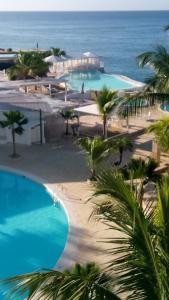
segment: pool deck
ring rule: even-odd
[[[17,145],[17,149],[21,156],[18,160],[13,160],[8,156],[11,152],[11,144],[0,145],[0,166],[14,170],[43,183],[50,189],[54,195],[61,199],[68,213],[70,222],[70,229],[69,240],[63,255],[58,263],[57,268],[62,269],[69,267],[76,261],[83,263],[90,261],[95,261],[102,266],[106,262],[108,258],[105,252],[106,248],[106,244],[97,242],[108,235],[104,225],[93,220],[89,221],[89,217],[93,209],[93,203],[85,201],[92,195],[92,186],[87,180],[89,173],[86,163],[84,153],[76,146],[72,137],[68,136],[60,139],[54,143],[42,145],[35,145],[29,146]],[[151,156],[151,150],[152,136],[143,133],[144,129],[151,123],[153,115],[153,120],[159,119],[164,114],[159,110],[155,110],[149,118],[147,115],[135,118],[131,118],[130,123],[129,133],[134,134],[133,138],[135,142],[135,154],[142,157]],[[26,95],[18,92],[18,88],[21,82],[8,82],[2,73],[0,75],[0,102],[22,102],[43,101],[52,106],[56,106],[56,101],[44,96]],[[131,158],[131,153],[125,152],[124,164]],[[57,100],[57,106],[64,107],[64,101]],[[92,126],[97,121],[92,116]],[[117,156],[114,156],[113,160],[117,160]],[[85,120],[90,123],[89,117]],[[168,157],[161,158],[167,161]]]
[[[29,147],[25,146],[18,146],[18,152],[23,156],[18,160],[11,160],[8,156],[11,150],[11,145],[0,145],[0,165],[7,168],[32,178],[32,179],[43,182],[52,192],[60,198],[67,210],[70,222],[70,237],[67,250],[59,263],[59,269],[62,268],[68,267],[78,260],[82,262],[92,260],[94,259],[96,252],[99,252],[100,246],[93,243],[93,236],[96,236],[96,232],[100,232],[100,224],[95,226],[95,229],[88,220],[91,210],[91,204],[85,204],[85,202],[88,198],[90,194],[90,187],[86,180],[89,175],[86,166],[84,156],[74,145],[71,140],[63,141],[58,145],[54,144],[52,145],[44,145],[42,146],[38,145]]]

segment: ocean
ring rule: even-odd
[[[19,49],[34,48],[38,42],[40,48],[58,47],[64,49],[68,54],[73,55],[89,51],[93,52],[101,56],[105,64],[105,68],[107,72],[126,75],[134,79],[143,81],[150,73],[146,70],[140,70],[137,65],[136,58],[139,54],[145,51],[150,50],[157,44],[162,44],[168,47],[169,37],[163,30],[164,26],[169,23],[169,11],[161,11],[147,12],[142,12],[0,12],[0,48],[8,48]]]

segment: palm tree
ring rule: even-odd
[[[111,91],[105,87],[98,93],[95,93],[95,100],[100,114],[101,114],[103,121],[103,137],[106,138],[107,136],[107,119],[115,107],[117,107],[117,103],[118,95],[116,91]]]
[[[30,78],[34,78],[38,76],[40,77],[46,75],[49,67],[47,63],[43,61],[41,53],[37,52],[20,52],[20,53],[16,62],[14,66],[10,67],[7,71],[7,74],[10,80],[18,80]]]
[[[28,293],[27,298],[32,300],[35,295],[37,300],[42,298],[47,299],[74,300],[120,300],[120,298],[113,293],[111,283],[112,278],[107,274],[103,273],[94,263],[89,263],[82,267],[80,264],[75,264],[71,271],[57,272],[59,271],[51,271],[37,272],[24,275],[17,276],[7,280],[6,283],[10,286],[14,284],[18,285],[19,283],[20,289],[13,288],[11,291],[11,296],[13,292],[19,296],[25,294],[26,290]]]
[[[74,114],[72,110],[71,110],[65,109],[67,110],[63,110],[61,113],[61,117],[62,116],[66,123],[66,127],[65,134],[68,135],[69,133],[69,120],[71,120],[74,116]]]
[[[160,185],[157,186],[158,192],[158,202],[159,210],[156,210],[156,206],[151,208],[149,203],[144,209],[137,200],[135,193],[123,180],[120,175],[116,175],[112,170],[101,173],[98,178],[95,195],[103,195],[105,200],[98,204],[95,213],[99,220],[103,221],[107,225],[110,230],[113,229],[117,232],[117,238],[112,238],[108,240],[109,244],[109,252],[112,258],[109,264],[109,271],[115,271],[117,276],[116,278],[121,292],[129,293],[131,295],[126,299],[168,299],[169,286],[169,282],[167,274],[169,265],[168,250],[166,252],[166,247],[168,244],[168,239],[167,234],[169,218],[168,214],[169,202],[169,177],[165,178]],[[165,234],[161,236],[161,232],[165,232]]]
[[[36,294],[36,299],[51,299],[55,300],[59,299],[66,300],[111,300],[115,299],[148,300],[168,300],[169,290],[169,201],[169,176],[165,177],[157,187],[158,193],[158,199],[157,206],[149,208],[143,209],[137,200],[135,193],[119,174],[115,174],[113,170],[105,171],[98,176],[95,186],[96,191],[93,197],[99,196],[93,215],[98,220],[104,223],[112,234],[112,237],[107,240],[109,247],[108,251],[110,260],[104,274],[97,268],[95,264],[89,264],[83,267],[76,265],[71,271],[62,273],[55,271],[35,273],[17,276],[13,277],[2,282],[13,288],[10,292],[22,294],[28,291],[28,299],[32,299]],[[122,299],[119,295],[123,295]]]
[[[153,76],[146,82],[151,86],[152,86],[155,91],[162,93],[162,92],[166,93],[169,92],[169,53],[166,48],[161,45],[159,45],[152,51],[146,52],[138,56],[139,67],[140,66],[142,68],[146,66],[150,67],[154,72],[154,76]]]
[[[86,153],[88,164],[90,168],[91,172],[91,179],[95,179],[96,175],[96,171],[99,164],[105,160],[110,154],[113,150],[113,146],[108,139],[103,140],[101,137],[94,137],[93,139],[88,137],[83,137],[85,138],[81,138],[77,141],[80,146]]]
[[[169,117],[167,116],[161,119],[148,127],[147,131],[150,133],[153,133],[155,137],[155,141],[157,142],[161,150],[165,152],[169,152]]]
[[[126,137],[119,137],[121,138],[117,138],[113,140],[112,139],[112,143],[116,144],[113,146],[118,149],[117,150],[119,151],[119,160],[118,165],[120,165],[121,164],[123,159],[123,155],[124,151],[128,151],[126,150],[132,151],[133,149],[133,143]]]
[[[24,131],[23,125],[25,125],[28,123],[28,119],[24,117],[25,116],[18,111],[11,111],[9,112],[4,112],[3,114],[6,119],[7,120],[2,120],[0,121],[0,125],[2,128],[6,128],[6,127],[10,129],[11,131],[13,148],[13,152],[11,156],[12,158],[16,158],[19,156],[16,152],[16,139],[15,135],[18,134],[18,135],[22,135]]]
[[[157,145],[157,155],[158,153],[157,161],[160,162],[160,151],[167,152],[169,153],[169,117],[163,117],[162,119],[156,122],[148,127],[147,132],[155,134],[154,135],[154,140]]]
[[[37,76],[39,77],[46,76],[47,73],[49,69],[49,64],[44,61],[39,53],[35,52],[34,52],[31,54],[30,61],[28,64],[29,68],[29,76],[33,77],[31,78],[36,78]]]
[[[128,164],[123,168],[119,171],[123,174],[125,180],[134,179],[143,179],[143,183],[145,183],[150,180],[155,181],[160,178],[160,175],[154,173],[155,170],[158,166],[158,164],[154,159],[150,158],[146,159],[148,160],[144,160],[141,158],[132,158]]]
[[[7,70],[7,74],[9,79],[12,80],[16,80],[25,79],[29,77],[29,66],[28,62],[30,57],[29,56],[28,54],[24,52],[20,52],[16,61],[15,65],[14,65],[8,69]]]
[[[62,56],[66,56],[66,52],[65,51],[60,49],[61,48],[56,48],[52,47],[51,50],[51,51],[54,56],[58,56],[58,57]]]
[[[165,31],[168,31],[169,29],[169,25],[166,25],[164,28]]]

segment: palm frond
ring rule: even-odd
[[[115,175],[113,171],[106,171],[97,177],[96,192],[94,197],[99,196],[105,198],[105,203],[102,199],[100,206],[97,199],[97,204],[95,213],[98,218],[107,225],[110,230],[115,229],[117,238],[111,238],[107,241],[110,246],[109,252],[111,255],[112,259],[109,264],[109,270],[115,273],[120,292],[126,292],[130,294],[129,299],[161,299],[161,295],[165,292],[165,283],[166,277],[161,274],[159,276],[159,266],[160,266],[158,254],[156,252],[156,240],[153,238],[156,231],[152,221],[152,214],[145,215],[143,210],[137,201],[134,193],[129,186],[125,183],[120,175]]]
[[[142,68],[146,66],[150,67],[153,71],[154,73],[151,79],[149,79],[149,86],[153,87],[158,92],[165,92],[165,93],[169,92],[169,54],[166,48],[161,45],[157,45],[153,51],[146,52],[138,56],[137,58],[139,66]]]
[[[158,202],[155,219],[158,227],[161,238],[161,242],[166,252],[169,253],[169,175],[163,178],[160,184],[159,184],[157,188],[158,194]]]
[[[96,136],[93,139],[88,137],[82,138],[79,139],[77,143],[78,143],[83,150],[85,150],[89,166],[92,174],[92,178],[94,178],[96,174],[96,169],[100,163],[107,159],[110,155],[112,152],[116,150],[113,143],[109,139],[105,139]]]
[[[71,271],[57,272],[58,271],[38,272],[17,276],[5,280],[2,282],[11,288],[11,294],[22,295],[28,292],[28,299],[32,300],[35,296],[37,300],[42,299],[47,299],[76,300],[103,300],[107,299],[116,300],[121,300],[113,291],[112,286],[113,285],[112,278],[108,275],[104,273],[93,263],[89,263],[83,266],[76,264]]]
[[[105,114],[109,114],[113,109],[116,104],[117,98],[118,100],[118,95],[116,91],[111,91],[105,87],[97,94],[95,94],[95,100],[98,107],[99,111],[102,115]]]
[[[166,25],[164,28],[165,31],[168,31],[169,29],[169,25]]]
[[[155,141],[157,142],[160,147],[162,151],[167,152],[169,151],[169,117],[165,117],[160,120],[156,122],[148,127],[147,132],[152,133],[153,133],[155,137]]]

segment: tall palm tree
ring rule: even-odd
[[[123,155],[124,151],[128,150],[131,151],[133,150],[133,143],[128,139],[130,138],[124,137],[119,137],[121,138],[117,138],[113,140],[112,139],[112,143],[114,143],[114,147],[116,147],[119,152],[119,160],[118,164],[120,165],[121,164],[123,159]]]
[[[157,150],[158,156],[157,160],[160,161],[160,151],[166,152],[169,153],[169,117],[163,117],[162,119],[156,122],[148,127],[147,132],[155,134],[154,135],[154,140],[157,145]]]
[[[39,53],[35,52],[33,52],[30,57],[30,62],[28,62],[29,70],[29,76],[33,77],[31,78],[36,78],[37,76],[39,77],[46,76],[47,73],[49,69],[49,64],[44,61]]]
[[[26,53],[21,51],[19,54],[15,64],[11,67],[7,69],[7,74],[10,80],[16,80],[25,79],[29,77],[29,65],[28,63],[30,59],[29,54],[28,55],[26,51]]]
[[[108,117],[111,113],[117,106],[118,95],[116,91],[112,91],[104,87],[99,93],[95,93],[95,100],[100,114],[101,114],[103,121],[103,137],[106,138],[107,136],[107,119]]]
[[[96,171],[99,164],[107,158],[113,150],[113,146],[108,139],[103,139],[100,137],[94,137],[93,139],[88,137],[83,137],[85,138],[80,138],[78,141],[78,143],[83,150],[85,151],[87,158],[88,164],[90,168],[91,172],[91,179],[95,179],[96,175]]]
[[[64,119],[66,123],[66,127],[65,134],[68,135],[69,133],[69,120],[71,120],[74,115],[74,112],[71,110],[65,109],[67,110],[63,110],[61,113],[62,118]]]
[[[28,299],[32,299],[36,294],[36,299],[43,299],[64,300],[107,300],[111,299],[152,300],[168,300],[169,290],[169,201],[169,177],[164,178],[162,182],[157,186],[158,194],[158,205],[143,209],[137,200],[135,192],[125,183],[120,175],[115,174],[113,170],[109,170],[104,172],[98,176],[95,186],[95,192],[94,197],[99,196],[93,215],[107,226],[112,235],[107,241],[109,246],[108,254],[110,259],[105,275],[92,263],[84,267],[77,265],[69,272],[62,273],[55,271],[35,273],[17,276],[4,281],[8,286],[12,286],[12,293],[23,293],[28,292]],[[122,299],[119,295],[123,295]]]
[[[3,114],[6,119],[0,121],[0,125],[2,128],[6,128],[6,127],[10,129],[11,131],[13,148],[13,152],[11,156],[13,158],[15,158],[19,156],[16,152],[16,139],[15,135],[18,134],[18,135],[22,135],[24,131],[23,125],[25,125],[28,123],[28,119],[24,117],[25,116],[18,111],[10,111],[8,112],[4,112]]]
[[[161,150],[165,152],[169,152],[169,117],[167,116],[165,117],[164,117],[148,127],[147,131],[154,134],[155,140],[158,144]]]
[[[33,52],[20,52],[17,60],[15,64],[7,70],[7,74],[10,80],[17,80],[30,78],[34,78],[37,76],[44,76],[47,74],[49,66],[48,67],[48,63],[44,62],[42,57],[41,53],[31,51]]]
[[[148,84],[153,87],[154,90],[158,92],[162,92],[166,93],[169,92],[169,53],[166,48],[161,45],[157,45],[153,51],[149,51],[142,54],[138,56],[139,67],[140,66],[142,68],[146,66],[150,67],[154,71],[154,75],[147,81]]]

